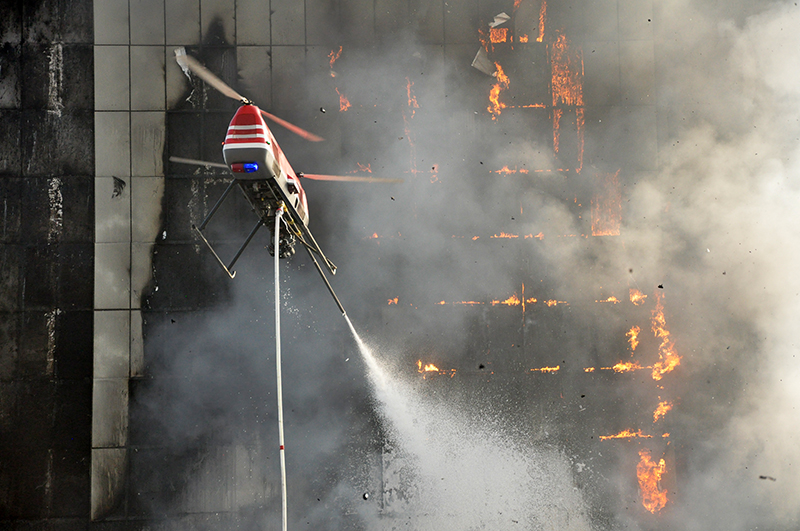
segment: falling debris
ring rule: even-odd
[[[489,59],[487,51],[482,47],[480,47],[473,60],[471,66],[482,72],[487,75],[494,76],[496,72],[495,67],[493,62]]]
[[[510,20],[510,16],[504,12],[502,12],[495,16],[493,22],[489,23],[490,28],[496,28],[501,25]]]
[[[174,53],[178,64],[187,78],[191,81],[191,76],[188,64],[185,59],[186,53],[184,46],[174,49]]]
[[[759,479],[764,480],[769,480],[774,482],[777,481],[776,478],[769,476],[761,475],[760,474]]]

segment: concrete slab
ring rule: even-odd
[[[177,63],[175,59],[175,55],[174,51],[176,47],[168,45],[165,50],[165,63],[166,101],[166,109],[173,109],[183,104],[189,96],[192,89],[192,83]]]
[[[95,86],[94,93],[96,110],[106,111],[115,110],[126,110],[130,108],[129,56],[129,49],[125,46],[96,46],[94,50]]]
[[[619,49],[621,92],[621,97],[623,105],[653,105],[656,101],[654,53],[654,46],[653,41],[621,41]]]
[[[271,65],[270,48],[265,46],[238,46],[237,51],[237,60],[240,88],[243,94],[255,101],[264,108],[269,108],[271,104]]]
[[[608,105],[618,104],[621,98],[620,73],[619,43],[615,41],[590,41],[583,44],[584,70],[584,99],[587,106]]]
[[[95,112],[95,176],[114,176],[124,179],[130,176],[130,114],[126,112]]]
[[[131,116],[131,171],[133,176],[164,176],[163,163],[165,143],[165,114],[161,112],[133,112]]]
[[[2,68],[3,75],[0,79],[0,108],[5,109],[19,108],[21,104],[20,79],[21,64],[20,60],[22,55],[20,46],[6,46],[0,52],[0,65]]]
[[[127,442],[128,420],[128,406],[129,398],[127,378],[116,378],[112,379],[95,379],[93,385],[92,448],[115,448],[125,446]]]
[[[201,0],[200,4],[201,28],[201,38],[204,45],[215,45],[234,44],[236,41],[236,3],[228,0]]]
[[[325,2],[320,5],[308,5],[306,12],[306,44],[338,48],[343,40],[338,31],[340,16],[340,4],[332,2]]]
[[[130,322],[130,374],[131,378],[141,378],[145,376],[144,365],[144,351],[143,320],[141,310],[132,310],[130,313],[131,317]]]
[[[375,27],[376,35],[382,40],[386,41],[390,39],[399,31],[405,28],[410,16],[410,6],[405,2],[397,2],[393,0],[376,0],[374,8],[375,16]]]
[[[166,25],[166,43],[168,46],[173,45],[190,45],[199,44],[201,39],[200,24],[200,0],[165,0],[165,20],[169,21]]]
[[[165,25],[164,21],[165,11],[165,0],[129,0],[130,8],[131,32],[130,39],[132,45],[163,45],[165,42]]]
[[[109,1],[93,2],[94,10],[94,44],[99,45],[124,44],[129,44],[129,33],[128,0],[107,0]]]
[[[96,243],[95,248],[95,276],[94,305],[96,309],[128,309],[130,304],[130,283],[131,275],[130,270],[131,248],[129,243]]]
[[[444,9],[444,40],[446,44],[478,44],[477,37],[478,28],[484,24],[488,23],[489,20],[483,21],[478,15],[478,6],[477,2],[460,1],[462,2],[445,2]]]
[[[269,3],[261,0],[237,0],[236,5],[236,43],[240,46],[265,45],[269,45],[271,38],[271,30],[270,7]]]
[[[303,47],[285,46],[272,46],[272,108],[279,112],[294,108],[297,104],[297,98],[298,92],[296,87],[302,83],[305,66],[305,51]]]
[[[621,40],[652,40],[654,35],[653,10],[652,0],[618,0],[619,35]]]
[[[131,238],[133,242],[154,242],[158,235],[161,225],[162,200],[164,192],[164,177],[136,177],[131,180]]]
[[[131,295],[130,304],[131,308],[141,309],[143,297],[151,282],[153,275],[153,255],[155,243],[132,243],[131,248]]]
[[[619,168],[630,170],[656,170],[658,157],[657,144],[656,111],[655,106],[633,106],[629,107],[613,107],[609,108],[597,107],[586,109],[586,153],[584,159],[584,166],[592,164],[605,171],[612,171]]]
[[[130,179],[122,179],[115,177],[96,177],[94,181],[95,189],[95,242],[100,243],[112,243],[129,242],[131,237],[131,194]]]
[[[272,45],[298,45],[305,44],[305,3],[294,0],[273,0],[271,3],[271,29],[272,33],[271,42]]]
[[[125,486],[125,471],[127,467],[127,448],[93,448],[91,452],[91,520],[98,520],[111,515],[114,511],[122,508],[121,502],[124,496]]]
[[[118,378],[128,378],[130,370],[130,310],[115,310],[111,311],[94,311],[94,366],[93,373],[95,379]]]
[[[22,172],[22,137],[20,124],[21,118],[20,112],[13,110],[4,110],[0,112],[0,174],[13,174],[20,175]]]
[[[363,45],[369,42],[373,42],[375,38],[375,25],[374,2],[371,0],[355,0],[340,6],[340,14],[338,24],[344,40],[348,43],[359,44]]]
[[[163,110],[165,106],[165,49],[160,46],[130,46],[131,98],[131,110]]]
[[[444,42],[444,6],[442,0],[411,0],[410,5],[410,15],[417,24],[418,37],[422,43],[429,44],[439,44]]]

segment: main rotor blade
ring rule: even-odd
[[[403,179],[385,178],[362,176],[348,176],[336,175],[314,174],[303,173],[298,174],[301,178],[305,178],[313,180],[328,181],[353,182],[370,182],[393,183],[401,183],[405,181]]]
[[[307,140],[314,142],[324,141],[324,138],[320,137],[282,119],[274,115],[263,110],[259,109],[264,117],[276,123]]]
[[[228,170],[230,168],[225,164],[186,158],[171,156],[169,159],[171,162],[201,166],[221,168]]]
[[[181,67],[190,70],[208,84],[224,95],[232,99],[249,104],[249,100],[241,95],[225,83],[191,56],[187,55],[182,47],[175,49],[176,60]]]

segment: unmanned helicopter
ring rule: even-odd
[[[229,125],[223,145],[224,164],[170,156],[171,162],[226,168],[232,173],[233,179],[199,226],[192,225],[230,278],[235,278],[234,265],[262,225],[267,225],[273,235],[269,254],[279,253],[279,258],[288,258],[294,255],[297,241],[305,248],[342,313],[346,313],[316,258],[321,259],[330,273],[335,275],[336,267],[325,255],[308,228],[309,217],[307,199],[299,178],[334,181],[403,182],[399,179],[295,173],[263,118],[269,119],[309,141],[319,142],[325,140],[261,109],[248,99],[238,93],[202,65],[182,48],[177,48],[175,52],[177,62],[185,72],[191,72],[224,95],[241,103]],[[226,265],[202,232],[234,188],[238,187],[259,219],[231,261]],[[281,216],[279,242],[274,242],[274,226],[276,214],[283,207],[287,215]]]

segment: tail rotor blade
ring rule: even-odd
[[[299,177],[313,180],[328,181],[351,182],[368,182],[391,183],[401,183],[405,181],[403,179],[371,177],[367,176],[349,176],[335,175],[317,174],[299,173]]]
[[[241,95],[225,83],[191,56],[187,55],[182,47],[175,49],[176,60],[183,70],[188,69],[208,84],[224,95],[239,102],[249,103],[249,100]]]
[[[320,137],[282,119],[274,115],[263,110],[260,110],[263,116],[305,139],[314,142],[324,141],[324,138]]]

